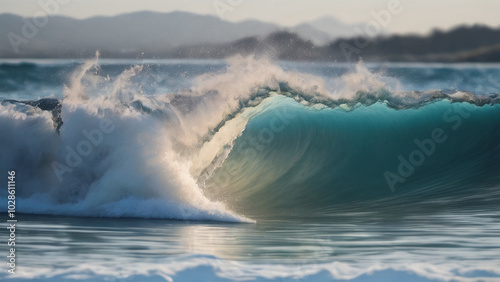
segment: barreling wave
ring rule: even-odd
[[[485,208],[497,206],[500,196],[500,104],[477,106],[468,102],[451,103],[446,100],[440,100],[415,108],[395,110],[380,102],[367,106],[361,106],[350,112],[337,108],[333,109],[313,110],[302,106],[289,99],[276,98],[269,110],[251,120],[225,160],[205,181],[206,193],[216,199],[229,199],[231,209],[256,217],[271,215],[308,215],[335,211],[364,210],[375,211],[414,210],[421,211],[428,208],[479,207]]]
[[[142,217],[249,222],[266,214],[292,214],[296,211],[327,211],[353,205],[364,206],[440,201],[498,202],[500,177],[500,98],[498,94],[479,95],[469,92],[417,91],[403,92],[390,89],[377,74],[372,74],[359,63],[355,72],[344,75],[334,90],[327,86],[323,79],[302,73],[286,71],[268,61],[240,58],[232,59],[226,72],[202,75],[194,79],[190,88],[176,93],[160,95],[144,95],[130,83],[130,78],[141,72],[142,66],[135,66],[113,79],[100,76],[97,61],[89,61],[73,74],[63,99],[48,98],[35,101],[2,100],[0,107],[0,123],[5,134],[0,137],[2,171],[17,169],[19,212],[89,216]]]

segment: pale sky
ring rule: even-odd
[[[94,16],[109,16],[137,11],[150,11],[163,12],[182,11],[219,16],[214,5],[230,7],[223,15],[223,20],[236,21],[252,19],[275,23],[285,26],[290,26],[327,15],[332,16],[347,24],[368,22],[374,19],[373,13],[387,8],[389,2],[397,0],[235,0],[91,0],[58,0],[67,4],[61,4],[57,14],[77,18],[86,18]],[[435,28],[447,29],[460,24],[471,24],[480,23],[495,27],[500,27],[500,0],[399,0],[403,10],[398,14],[394,14],[385,30],[398,33],[414,32],[423,33]],[[0,0],[0,13],[11,13],[30,17],[43,9],[38,4],[39,0]],[[56,0],[42,0],[39,2],[51,2]]]

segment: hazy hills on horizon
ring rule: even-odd
[[[368,39],[359,37],[354,26],[345,24],[331,17],[324,17],[291,27],[282,27],[275,24],[251,20],[233,23],[222,20],[215,16],[194,14],[183,12],[161,13],[151,12],[137,12],[111,17],[95,17],[81,20],[59,16],[49,17],[46,25],[39,27],[33,24],[33,20],[10,14],[0,14],[0,58],[83,58],[93,56],[96,50],[100,51],[103,57],[118,58],[223,58],[237,54],[266,53],[279,59],[290,60],[330,60],[343,61],[353,59],[403,61],[500,61],[500,29],[477,26],[456,28],[447,32],[435,31],[428,36],[408,35],[396,35],[390,36],[383,30],[379,37]],[[359,46],[361,42],[369,42],[364,46]]]
[[[285,30],[296,33],[303,38],[311,41],[316,44],[324,44],[338,37],[354,35],[354,30],[332,18],[325,17],[310,23],[303,23],[295,27],[285,28],[275,24],[262,22],[254,20],[248,20],[236,23],[224,21],[215,16],[194,14],[185,12],[160,13],[152,12],[136,12],[110,17],[99,16],[81,20],[60,16],[49,17],[46,25],[39,28],[33,23],[32,19],[10,14],[0,14],[0,57],[28,57],[37,56],[44,57],[53,55],[62,56],[70,56],[76,54],[86,55],[90,50],[108,50],[117,53],[127,53],[134,50],[146,49],[155,53],[173,48],[203,44],[221,44],[233,42],[246,37],[257,36],[263,37],[271,33]],[[9,39],[9,33],[12,33],[22,38]],[[329,33],[324,31],[327,26],[333,27]],[[28,36],[22,32],[28,31]],[[16,42],[13,47],[11,41]],[[31,39],[31,33],[35,34]]]

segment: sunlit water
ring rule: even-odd
[[[310,276],[322,268],[335,270],[339,277],[346,279],[359,275],[354,281],[362,281],[367,278],[384,280],[392,277],[417,278],[410,272],[419,271],[431,280],[456,277],[497,277],[496,274],[479,269],[495,270],[500,263],[499,253],[500,213],[496,211],[471,211],[426,213],[419,215],[383,215],[372,213],[334,214],[329,217],[312,219],[261,220],[254,224],[242,224],[144,219],[128,219],[84,218],[26,215],[18,216],[17,241],[18,273],[29,273],[35,277],[52,276],[58,273],[64,273],[61,277],[71,277],[72,272],[90,278],[98,274],[99,279],[124,278],[142,273],[150,275],[163,268],[173,271],[171,278],[185,278],[186,273],[197,271],[203,273],[206,266],[213,280],[227,280],[268,275],[274,279],[294,280]],[[272,265],[278,265],[285,270],[276,270]],[[202,281],[205,274],[200,274],[198,281]],[[328,280],[328,275],[322,274],[323,279]],[[370,267],[374,270],[363,275]]]

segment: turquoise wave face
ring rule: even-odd
[[[212,197],[228,202],[231,208],[248,215],[301,213],[305,209],[325,212],[333,209],[384,208],[421,203],[432,203],[460,201],[461,205],[486,205],[498,203],[500,176],[500,105],[475,106],[469,103],[451,103],[447,101],[437,101],[418,108],[399,110],[392,109],[381,103],[359,107],[352,111],[346,111],[340,108],[312,109],[304,107],[290,98],[276,97],[269,107],[249,122],[241,137],[237,139],[232,150],[224,164],[207,184],[206,193]]]

